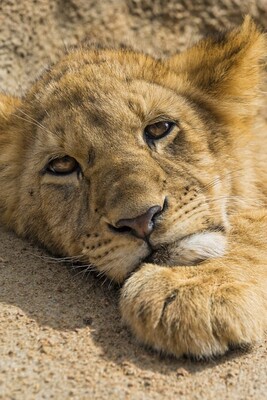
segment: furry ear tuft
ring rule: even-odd
[[[168,60],[169,67],[177,73],[185,78],[189,83],[207,94],[220,99],[245,102],[251,101],[253,97],[255,97],[258,86],[261,80],[262,62],[266,53],[266,37],[257,27],[250,16],[246,16],[242,25],[230,31],[221,34],[216,37],[212,37],[204,39],[188,50],[183,53],[174,56]]]
[[[3,129],[8,123],[12,115],[16,108],[20,105],[21,101],[20,99],[13,96],[6,95],[0,93],[0,129]]]

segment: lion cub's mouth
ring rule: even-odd
[[[227,242],[224,232],[220,231],[204,231],[202,232],[196,233],[186,236],[183,238],[176,242],[160,245],[153,249],[153,247],[149,255],[143,262],[170,266],[195,265],[207,259],[221,257],[225,254]]]
[[[160,248],[152,250],[150,254],[145,258],[143,262],[146,263],[150,263],[162,265],[168,264],[168,262],[170,259],[170,254],[168,250],[168,246],[169,245],[165,244],[160,247]]]

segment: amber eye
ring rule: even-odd
[[[79,165],[75,159],[71,157],[66,155],[66,156],[59,158],[54,159],[50,161],[46,169],[49,172],[54,174],[63,175],[70,174],[78,169],[79,169]]]
[[[145,131],[145,133],[148,138],[148,139],[155,140],[160,139],[170,133],[173,128],[175,124],[173,122],[167,121],[161,121],[150,125],[146,126]]]

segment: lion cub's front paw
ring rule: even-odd
[[[128,324],[139,339],[144,343],[158,350],[177,356],[186,354],[198,357],[207,357],[222,354],[232,345],[239,345],[253,343],[263,333],[262,318],[263,306],[249,284],[240,281],[236,281],[228,275],[224,269],[208,268],[206,271],[198,267],[182,267],[168,268],[150,264],[146,264],[128,280],[123,288],[121,300],[121,310],[124,321]]]

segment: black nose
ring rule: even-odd
[[[115,229],[120,232],[130,232],[136,237],[144,239],[148,237],[152,232],[154,228],[155,217],[162,211],[162,206],[156,205],[149,208],[145,213],[134,218],[128,219],[122,219],[117,222],[115,226]]]

